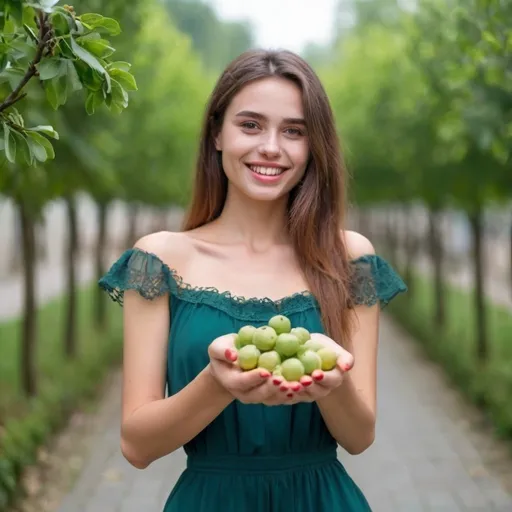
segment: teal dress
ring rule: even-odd
[[[184,447],[187,456],[187,467],[172,490],[163,512],[282,512],[290,509],[296,512],[362,512],[371,510],[364,496],[337,458],[337,443],[329,432],[315,402],[270,407],[259,404],[243,404],[235,400],[209,425]],[[311,293],[298,293],[276,301],[265,298],[243,298],[212,288],[192,287],[183,282],[177,272],[162,262],[156,255],[137,249],[125,251],[98,284],[122,305],[123,293],[127,289],[135,290],[148,300],[168,293],[172,321],[169,334],[167,369],[168,395],[177,393],[193,380],[209,362],[207,347],[216,338],[227,333],[236,332],[245,324],[264,325],[275,313],[289,316],[293,325],[305,326],[310,332],[323,332],[318,303]],[[406,290],[405,284],[385,260],[375,255],[367,255],[351,262],[355,267],[352,290],[356,303],[371,305],[378,303],[386,304],[398,293]]]

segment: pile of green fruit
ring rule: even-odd
[[[259,368],[265,368],[275,376],[281,376],[287,381],[297,381],[305,375],[310,375],[316,370],[330,371],[336,366],[337,355],[334,351],[323,346],[319,341],[311,339],[309,331],[302,327],[292,327],[290,319],[283,315],[276,315],[269,320],[268,324],[257,328],[251,325],[246,325],[239,330],[236,336],[235,344],[238,354],[238,364],[242,370],[247,371]]]

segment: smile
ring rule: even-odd
[[[248,168],[255,173],[260,175],[269,176],[276,176],[282,174],[285,170],[284,168],[276,167],[265,167],[261,166],[247,165]]]

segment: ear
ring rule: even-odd
[[[220,140],[220,134],[219,132],[214,138],[215,147],[217,151],[222,151],[222,146]]]

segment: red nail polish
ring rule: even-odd
[[[296,392],[297,392],[301,389],[301,385],[300,384],[296,384],[292,386],[292,390]]]
[[[311,385],[312,383],[312,381],[308,381],[310,380],[302,382],[302,385],[306,387]]]
[[[260,374],[260,375],[262,378],[266,378],[270,377],[270,373],[265,371],[261,371]]]
[[[319,373],[314,376],[314,379],[318,381],[322,380],[324,378],[324,374],[323,373]]]
[[[287,393],[287,397],[292,398],[293,397],[293,393],[289,393],[288,395]]]
[[[283,392],[288,390],[288,387],[284,385],[280,387],[280,390],[283,391]]]
[[[277,378],[274,378],[272,382],[273,382],[274,385],[279,386],[281,384],[281,380]]]
[[[234,351],[230,349],[226,349],[225,353],[225,357],[229,360],[234,361],[237,359],[237,353]]]
[[[352,367],[354,365],[350,364],[344,364],[342,368],[344,372],[348,372]]]

